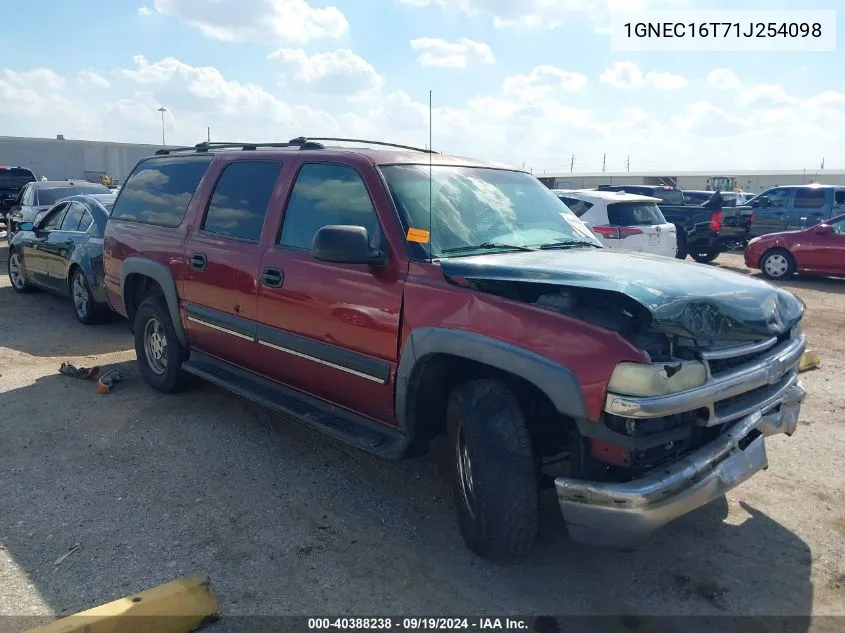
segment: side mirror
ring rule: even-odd
[[[367,229],[361,226],[339,225],[331,225],[320,228],[316,233],[312,246],[312,255],[316,260],[335,263],[354,264],[384,265],[387,259],[383,251],[371,247]]]
[[[834,230],[832,225],[824,223],[814,226],[813,232],[818,235],[829,235],[833,234]]]
[[[18,232],[19,231],[32,231],[34,226],[32,222],[22,222],[17,225]]]

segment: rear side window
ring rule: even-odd
[[[93,218],[86,209],[79,223],[77,230],[80,232],[87,232],[90,228],[93,222]]]
[[[667,189],[657,188],[647,195],[661,199],[664,204],[674,206],[685,206],[684,197],[682,191],[678,189]],[[641,193],[639,192],[632,192],[633,193]]]
[[[666,221],[661,211],[655,204],[641,203],[616,203],[608,205],[608,217],[611,225],[620,226],[638,226],[664,224]]]
[[[253,241],[259,241],[264,220],[281,168],[281,163],[268,161],[237,161],[226,166],[214,190],[202,228],[205,232]]]
[[[566,197],[562,197],[560,198],[573,213],[578,217],[583,216],[588,210],[594,206],[593,204],[582,200]]]
[[[183,220],[192,197],[213,157],[192,155],[145,159],[138,165],[122,188],[111,215],[113,219],[133,221],[168,227],[178,226]]]
[[[794,206],[797,208],[822,208],[825,204],[826,190],[822,189],[800,188],[796,190],[794,202]]]
[[[86,211],[85,207],[80,202],[72,202],[69,207],[60,227],[62,231],[77,231],[80,222]]]
[[[837,207],[841,207],[845,206],[845,190],[837,190],[835,193],[835,204]]]
[[[7,189],[11,190],[20,189],[28,183],[36,181],[35,176],[31,170],[23,168],[5,168],[0,168],[0,189]]]

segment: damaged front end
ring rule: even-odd
[[[800,324],[805,306],[791,294],[766,283],[709,267],[692,266],[661,258],[586,250],[554,261],[542,255],[519,254],[497,257],[494,271],[488,261],[442,262],[447,277],[459,277],[474,289],[537,305],[617,332],[647,354],[650,362],[617,364],[609,379],[603,414],[599,422],[577,421],[583,454],[575,461],[582,467],[554,480],[560,507],[573,541],[629,549],[667,523],[718,498],[767,466],[764,438],[769,435],[795,432],[805,392],[798,378],[799,363],[807,342]],[[602,467],[583,469],[587,461]]]

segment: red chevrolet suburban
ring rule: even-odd
[[[355,446],[395,460],[422,455],[439,435],[445,434],[459,525],[467,545],[481,556],[502,559],[526,554],[537,538],[539,490],[554,487],[572,540],[628,549],[670,521],[712,501],[767,466],[765,436],[795,431],[804,394],[797,369],[806,341],[800,323],[805,306],[791,294],[766,283],[713,267],[606,249],[551,191],[525,171],[385,143],[359,142],[379,149],[337,146],[342,139],[300,138],[277,144],[208,144],[161,151],[136,165],[119,194],[104,235],[105,278],[110,305],[131,321],[140,371],[148,383],[164,393],[179,389],[191,373],[316,427]]]

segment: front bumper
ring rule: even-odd
[[[768,465],[765,446],[765,436],[782,433],[790,435],[796,431],[801,404],[807,393],[797,380],[775,404],[747,415],[739,420],[714,441],[668,466],[657,468],[642,478],[626,483],[599,483],[560,477],[555,480],[559,504],[571,539],[576,542],[622,549],[631,548],[671,521],[717,499]]]

